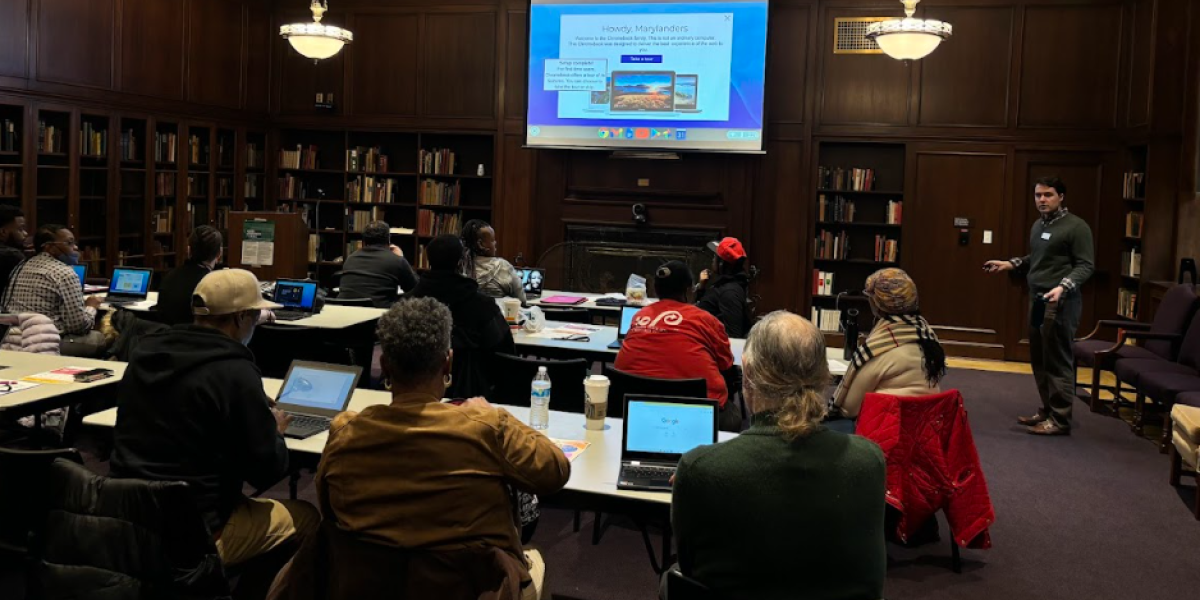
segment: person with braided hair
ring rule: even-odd
[[[497,255],[496,235],[492,226],[483,220],[474,219],[467,222],[462,229],[461,236],[465,250],[462,264],[463,274],[476,280],[479,287],[479,291],[490,297],[497,298],[512,297],[526,303],[523,282],[511,263]]]

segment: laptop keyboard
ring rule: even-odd
[[[668,480],[676,471],[676,467],[654,466],[627,466],[623,469],[623,473],[627,478],[634,479]]]
[[[329,429],[331,425],[331,420],[326,418],[307,415],[300,415],[289,413],[293,418],[289,425],[285,435],[295,437],[306,438]]]
[[[302,311],[286,310],[274,310],[275,320],[291,321],[300,320],[311,316],[311,313]]]

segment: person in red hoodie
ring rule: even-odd
[[[722,431],[740,431],[742,422],[741,412],[735,402],[730,402],[724,372],[732,370],[734,363],[730,342],[723,324],[710,313],[691,304],[688,297],[694,283],[689,267],[681,261],[671,261],[658,268],[655,274],[655,292],[660,300],[637,312],[615,362],[615,368],[636,375],[667,379],[689,379],[704,378],[707,382],[708,397],[719,401],[721,407],[719,425]]]

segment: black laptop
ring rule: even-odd
[[[521,268],[517,270],[522,282],[525,294],[527,298],[539,298],[542,294],[545,277],[545,270],[538,268]]]
[[[274,286],[273,301],[284,306],[274,312],[276,320],[283,321],[293,321],[311,317],[315,312],[315,305],[317,294],[317,285],[316,281],[303,280],[279,279]]]
[[[152,269],[144,268],[115,267],[108,291],[106,295],[105,302],[111,306],[121,307],[140,302],[145,301],[148,296],[152,273]]]
[[[671,479],[683,454],[699,446],[716,443],[718,434],[718,401],[709,399],[630,395],[625,396],[624,430],[621,467],[617,488],[629,490],[669,491]]]
[[[626,336],[631,328],[634,316],[644,307],[638,306],[623,306],[621,309],[621,316],[617,339],[608,346],[611,349],[620,349]]]
[[[333,417],[347,408],[362,372],[362,367],[302,361],[293,361],[276,397],[277,407],[293,417],[284,436],[298,438],[306,438],[329,429]]]

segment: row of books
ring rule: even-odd
[[[381,154],[381,147],[357,147],[346,151],[346,170],[352,172],[364,172],[383,173],[388,172],[388,156]]]
[[[424,205],[453,206],[460,206],[461,190],[460,183],[456,181],[452,184],[427,179],[420,182],[419,195],[419,204]]]
[[[177,162],[177,134],[168,132],[156,132],[154,142],[154,161],[160,163],[168,163],[173,164]]]
[[[121,161],[134,161],[138,160],[138,151],[137,138],[132,128],[121,133],[120,147]]]
[[[885,236],[875,235],[874,260],[881,262],[898,262],[898,250],[899,244],[898,240],[888,238]]]
[[[207,176],[202,176],[198,177],[194,175],[188,175],[187,188],[187,195],[192,196],[202,196],[207,195]]]
[[[18,171],[0,170],[0,196],[17,196],[19,193],[17,187]]]
[[[462,222],[461,213],[443,213],[426,210],[418,210],[417,234],[421,236],[436,236],[446,234],[458,235],[461,230]]]
[[[419,172],[423,174],[454,174],[456,165],[456,157],[454,152],[448,149],[440,149],[426,150],[422,149],[419,153]]]
[[[202,143],[200,136],[194,135],[189,136],[189,164],[194,165],[203,166],[207,165],[208,159],[208,147]]]
[[[215,226],[222,231],[227,230],[229,226],[229,213],[233,210],[229,207],[217,207],[216,213]]]
[[[1137,248],[1122,252],[1121,259],[1121,274],[1125,276],[1134,277],[1140,277],[1141,271],[1142,254]]]
[[[59,153],[63,152],[63,129],[53,125],[49,125],[44,121],[39,121],[39,128],[38,151],[45,153]]]
[[[886,213],[885,218],[887,224],[897,225],[902,224],[902,211],[903,201],[889,200],[886,207]]]
[[[218,198],[227,198],[233,196],[233,180],[227,177],[217,178],[218,189],[217,194]]]
[[[379,214],[378,209],[360,210],[348,211],[347,216],[347,230],[351,232],[361,232],[372,222],[382,220],[382,215]]]
[[[836,233],[828,231],[820,230],[814,242],[814,257],[818,259],[831,260],[838,260],[848,258],[850,246],[850,242],[848,233],[844,231]]]
[[[869,191],[875,189],[875,170],[868,168],[855,168],[845,169],[841,167],[830,168],[823,166],[818,166],[818,177],[819,187],[823,189],[855,191]]]
[[[319,234],[311,233],[309,234],[308,253],[308,261],[314,263],[319,261],[319,256],[318,251],[320,242],[320,238]]]
[[[1131,211],[1126,214],[1125,231],[1125,236],[1133,238],[1141,238],[1143,234],[1144,220],[1143,212],[1137,211]]]
[[[814,325],[816,325],[820,331],[832,333],[838,333],[841,329],[841,314],[840,310],[819,308],[814,306],[811,310],[810,319]]]
[[[834,294],[834,273],[817,269],[813,270],[813,280],[812,293],[815,295],[828,296]]]
[[[351,202],[368,203],[394,203],[396,198],[397,180],[389,178],[379,178],[372,176],[359,176],[346,184],[346,199]]]
[[[1121,289],[1118,292],[1118,301],[1117,314],[1122,317],[1133,319],[1137,319],[1137,299],[1138,295],[1135,290]]]
[[[417,270],[426,270],[430,269],[426,251],[425,245],[420,245],[418,249],[418,253],[416,267]]]
[[[348,256],[362,249],[363,245],[362,240],[352,240],[346,243],[346,256]]]
[[[821,222],[853,222],[855,219],[855,204],[853,200],[849,200],[841,196],[835,196],[833,200],[828,199],[825,194],[819,194],[819,211],[818,220]]]
[[[163,209],[154,211],[152,218],[152,225],[155,233],[170,233],[174,231],[174,207],[168,206]]]
[[[264,168],[263,154],[257,143],[247,143],[246,148],[246,168]]]
[[[0,127],[0,151],[9,152],[16,152],[20,150],[19,128],[14,120],[8,119],[4,119]]]
[[[289,173],[278,179],[278,199],[285,200],[303,199],[307,198],[307,183],[298,179]]]
[[[91,122],[83,121],[80,131],[80,153],[85,156],[94,157],[104,157],[107,153],[107,131],[103,130],[97,131]]]
[[[1122,193],[1124,199],[1140,199],[1145,197],[1145,173],[1137,172],[1126,172],[1124,175]]]
[[[280,167],[294,169],[319,169],[318,150],[317,145],[309,145],[306,149],[303,145],[297,144],[295,150],[280,150]]]
[[[248,199],[259,197],[259,185],[260,178],[255,176],[246,176],[244,183],[244,196]]]
[[[169,196],[174,196],[176,193],[176,173],[157,173],[155,177],[155,195],[164,197]]]

